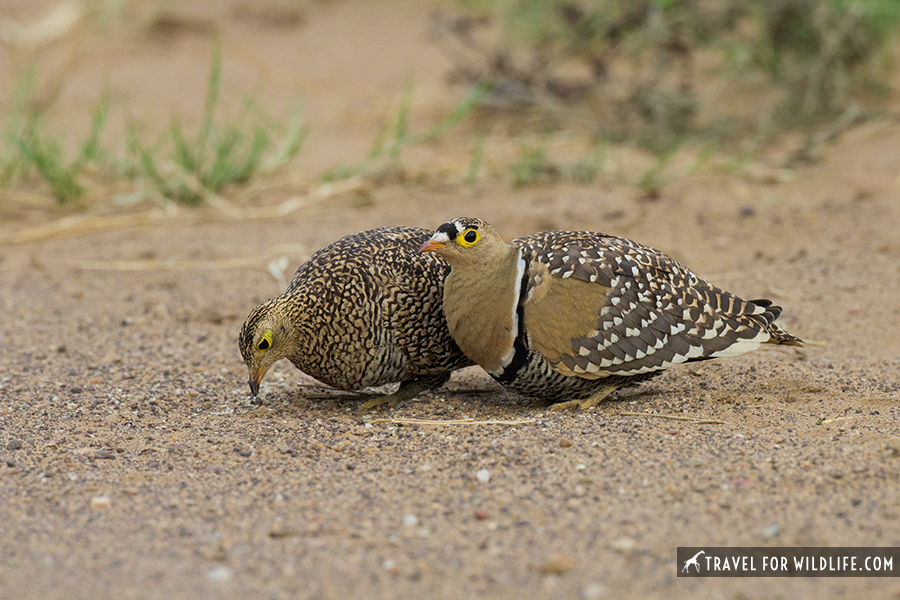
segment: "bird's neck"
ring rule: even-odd
[[[462,351],[471,359],[493,375],[499,375],[514,356],[513,346],[518,333],[519,318],[518,313],[519,293],[525,266],[520,249],[506,245],[504,251],[485,263],[451,265],[452,269],[445,283],[444,310],[450,331]]]

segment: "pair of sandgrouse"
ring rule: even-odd
[[[455,218],[432,232],[422,229],[390,227],[349,235],[317,252],[298,269],[285,293],[253,309],[240,333],[240,350],[249,369],[251,392],[256,396],[262,378],[273,363],[285,357],[307,374],[331,386],[348,390],[400,381],[396,393],[365,403],[364,408],[407,399],[446,382],[453,370],[476,363],[510,391],[562,405],[592,406],[618,387],[649,378],[668,367],[683,362],[741,355],[765,343],[800,345],[804,342],[780,329],[775,323],[782,310],[767,300],[746,301],[707,282],[661,252],[623,238],[598,233],[556,231],[531,234],[506,243],[489,224],[474,218]]]

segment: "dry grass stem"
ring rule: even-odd
[[[407,418],[380,418],[367,421],[371,423],[392,423],[402,425],[431,425],[435,426],[454,425],[518,425],[536,423],[535,419],[515,420],[485,420],[463,419],[438,420]]]
[[[727,421],[711,419],[705,419],[694,417],[651,413],[635,412],[622,412],[618,415],[627,416],[635,416],[661,418],[665,419],[683,421],[695,424],[726,424]]]
[[[193,209],[184,209],[171,202],[165,209],[155,209],[139,213],[115,216],[101,216],[81,215],[69,216],[39,227],[22,230],[0,238],[0,245],[18,244],[136,226],[148,225],[161,220],[190,219],[197,219],[200,213]],[[205,197],[223,220],[248,220],[281,218],[297,210],[315,205],[334,196],[360,189],[365,184],[360,177],[352,177],[345,180],[321,184],[307,194],[292,197],[273,207],[260,207],[238,208],[217,196],[212,195]]]
[[[821,424],[828,424],[839,421],[843,420],[847,420],[853,418],[852,416],[848,417],[835,417],[821,420]]]
[[[133,271],[169,271],[192,270],[213,270],[255,267],[265,263],[275,256],[294,255],[300,257],[306,257],[306,252],[303,246],[295,244],[282,244],[271,248],[264,254],[255,257],[200,261],[196,260],[121,260],[108,261],[96,260],[79,261],[76,265],[77,269],[88,270]]]

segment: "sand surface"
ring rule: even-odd
[[[709,170],[672,180],[653,201],[623,183],[513,189],[505,182],[384,185],[331,198],[278,219],[229,219],[213,209],[145,225],[10,243],[8,237],[66,217],[41,188],[0,199],[0,429],[0,598],[814,598],[899,597],[900,585],[893,579],[676,579],[677,546],[899,546],[900,531],[900,125],[882,121],[856,127],[824,150],[820,161],[785,173],[763,162],[771,177],[740,178]],[[310,252],[348,233],[389,224],[431,227],[460,214],[484,217],[508,238],[545,228],[592,229],[625,236],[662,249],[711,281],[747,298],[768,297],[784,307],[783,327],[812,343],[806,348],[766,348],[746,356],[676,368],[588,411],[556,413],[510,397],[476,367],[456,373],[447,387],[391,409],[362,414],[358,397],[326,390],[284,361],[270,371],[254,404],[236,342],[241,323],[252,307],[284,289],[267,266],[284,255],[287,277]],[[430,7],[388,2],[310,4],[294,26],[224,15],[226,80],[236,86],[253,80],[251,52],[271,69],[270,101],[288,103],[300,85],[313,127],[303,167],[313,172],[364,154],[410,73],[416,77],[416,109],[425,121],[448,106],[444,59],[424,39]],[[174,88],[183,107],[201,105],[210,40],[188,30],[167,41],[116,35],[101,44],[85,30],[57,118],[85,114],[97,79],[109,71],[112,92],[166,112]],[[284,178],[257,203],[273,206],[307,189]],[[415,150],[410,161],[438,160],[440,147]],[[75,41],[49,48],[50,61]]]

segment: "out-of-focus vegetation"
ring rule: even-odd
[[[17,178],[37,177],[47,183],[59,203],[71,202],[81,196],[85,189],[78,179],[89,171],[102,173],[107,178],[127,178],[140,182],[138,195],[147,194],[194,206],[229,185],[246,183],[253,176],[279,169],[298,153],[309,130],[298,111],[282,121],[266,113],[253,98],[246,98],[242,112],[233,118],[223,118],[217,109],[221,85],[222,58],[220,45],[215,44],[201,122],[195,134],[190,136],[177,118],[161,133],[149,131],[139,125],[139,116],[134,116],[126,131],[124,147],[107,146],[102,140],[109,109],[109,95],[102,92],[91,117],[91,127],[87,137],[76,145],[78,150],[67,155],[65,138],[45,127],[40,108],[33,100],[35,93],[35,66],[31,66],[17,83],[13,94],[12,113],[7,117],[3,141],[0,145],[0,186],[6,186]]]
[[[787,128],[814,128],[858,113],[860,100],[877,107],[878,96],[886,91],[891,57],[890,50],[900,25],[900,3],[895,0],[495,0],[465,0],[466,16],[441,17],[435,21],[434,36],[456,64],[456,78],[490,85],[489,103],[511,108],[538,107],[557,121],[590,128],[613,141],[635,141],[656,152],[665,153],[688,136],[711,136],[720,140],[763,139]]]
[[[737,168],[775,136],[787,131],[802,131],[806,140],[795,156],[807,159],[811,149],[857,121],[877,114],[890,90],[892,60],[900,27],[900,0],[461,0],[454,14],[435,15],[431,40],[451,58],[450,80],[464,84],[456,109],[423,132],[411,131],[413,80],[406,81],[397,109],[362,159],[343,162],[312,176],[326,182],[358,175],[378,183],[414,183],[448,175],[406,169],[411,147],[442,142],[447,132],[465,120],[476,123],[454,141],[471,149],[455,180],[471,185],[483,177],[502,177],[515,186],[566,182],[589,183],[611,171],[653,197],[671,176],[670,167],[681,148],[690,147],[691,170],[716,154],[726,154]],[[45,123],[46,102],[36,100],[36,66],[24,70],[10,88],[10,110],[0,123],[0,189],[16,182],[44,181],[60,204],[80,198],[93,181],[133,183],[133,191],[117,196],[197,205],[232,185],[240,185],[284,167],[297,156],[309,130],[298,110],[282,119],[270,116],[254,97],[247,98],[237,115],[225,115],[220,103],[222,60],[220,45],[215,42],[200,125],[188,127],[175,117],[162,131],[148,126],[141,115],[132,115],[123,135],[113,140],[106,128],[112,104],[108,93],[99,90],[84,139],[69,139]],[[611,157],[621,145],[641,148],[649,157],[638,172],[620,176]],[[583,143],[579,154],[558,155],[554,143],[560,132]],[[511,115],[517,126],[500,134],[491,124]],[[514,152],[497,152],[497,136],[508,136]]]

